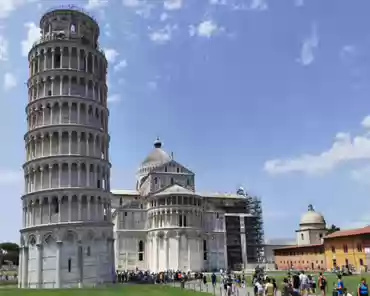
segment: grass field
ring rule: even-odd
[[[45,290],[29,289],[9,289],[5,288],[1,289],[0,294],[2,296],[49,296],[104,296],[119,296],[117,295],[133,296],[191,296],[189,295],[198,296],[204,295],[202,296],[211,295],[201,292],[195,292],[191,290],[183,290],[166,286],[158,285],[127,285],[123,286],[120,286],[109,288],[81,289],[69,289],[51,290],[43,289]]]

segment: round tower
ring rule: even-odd
[[[19,286],[23,288],[63,288],[97,284],[106,281],[111,281],[114,266],[113,245],[113,226],[111,218],[109,145],[106,73],[107,61],[98,44],[99,27],[96,21],[82,10],[70,6],[51,10],[43,15],[40,22],[40,39],[32,47],[28,56],[30,75],[28,82],[28,102],[26,109],[28,130],[24,137],[26,150],[26,161],[23,166],[25,182],[25,192],[22,197],[23,209],[23,223],[21,231],[21,243],[19,281]]]

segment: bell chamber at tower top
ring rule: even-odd
[[[95,19],[79,8],[69,5],[71,6],[63,6],[50,10],[43,15],[40,21],[40,41],[35,44],[40,43],[50,40],[67,40],[76,39],[81,41],[83,45],[92,47],[98,50],[99,26],[95,20]]]

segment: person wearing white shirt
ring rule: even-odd
[[[309,288],[308,279],[307,275],[302,271],[299,276],[300,282],[300,286],[301,294],[303,295],[307,295],[308,293]]]

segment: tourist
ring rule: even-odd
[[[266,279],[265,290],[265,296],[275,296],[275,290],[274,286],[271,282],[271,279],[267,277]]]
[[[343,291],[343,296],[352,296],[352,294],[348,293],[347,288],[344,288]]]
[[[366,280],[367,279],[363,278],[362,277],[361,282],[358,287],[358,296],[368,296],[369,292],[368,290],[368,286],[366,282]]]
[[[299,274],[300,284],[300,290],[302,295],[308,295],[309,286],[308,283],[308,278],[304,271],[301,271],[300,276]]]
[[[213,272],[211,276],[212,286],[215,287],[216,285],[216,280],[217,278],[214,272]]]
[[[311,280],[310,286],[311,292],[312,294],[316,294],[316,281],[314,275],[311,274],[310,277],[310,282]]]
[[[288,278],[284,278],[283,281],[281,296],[291,296],[293,294],[293,290],[291,285],[288,280]]]
[[[327,281],[325,276],[324,276],[321,271],[319,274],[318,284],[319,290],[320,288],[321,294],[322,296],[326,296],[327,285]]]
[[[293,294],[295,296],[299,296],[300,294],[300,287],[301,287],[300,283],[300,279],[298,274],[294,274],[292,277]]]
[[[340,275],[338,275],[338,280],[336,290],[338,294],[338,296],[343,296],[344,292],[344,284],[342,280],[342,276]]]
[[[264,288],[260,279],[257,279],[255,283],[255,287],[254,291],[256,296],[264,296],[264,292],[265,292]]]

